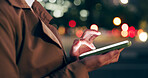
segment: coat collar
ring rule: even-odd
[[[60,40],[58,40],[58,36],[52,32],[54,32],[54,31],[49,29],[52,29],[46,25],[49,24],[49,23],[53,17],[41,6],[43,5],[39,5],[41,4],[35,0],[32,6],[33,11],[35,14],[35,16],[36,14],[38,18],[39,17],[42,23],[43,30],[46,35],[48,36],[54,41],[62,48],[62,46]],[[20,8],[26,8],[30,9],[29,5],[24,1],[26,0],[8,0],[12,6],[14,6]]]
[[[37,2],[37,0],[35,0],[33,4],[32,8],[35,12],[44,22],[49,23],[53,17],[42,7],[43,6],[39,4],[41,3]],[[26,8],[30,9],[30,7],[26,2],[25,0],[8,0],[11,5],[19,8]]]
[[[30,8],[26,2],[24,1],[26,0],[8,0],[10,3],[12,5],[19,8]]]

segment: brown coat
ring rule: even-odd
[[[0,0],[0,78],[39,78],[45,76],[46,76],[50,78],[88,78],[88,73],[83,65],[77,61],[69,64],[67,63],[65,54],[57,31],[56,28],[49,23],[52,18],[44,8],[36,1],[33,4],[33,6],[31,10],[27,4],[26,4],[24,0]]]

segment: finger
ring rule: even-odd
[[[101,33],[95,30],[86,30],[82,36],[81,38],[92,42],[97,36],[101,35]]]
[[[81,38],[85,38],[83,39],[88,38],[93,35],[101,35],[101,33],[95,30],[91,30],[87,29],[84,33]]]
[[[119,54],[119,51],[118,50],[114,50],[114,51],[109,52],[101,56],[102,57],[101,60],[106,61],[110,60],[115,57],[115,56]]]
[[[109,58],[105,60],[107,62],[104,62],[104,65],[109,65],[107,64],[118,62],[119,56],[120,56],[120,52],[117,50],[114,51],[118,52]]]
[[[118,62],[120,54],[119,54],[114,58],[112,59],[110,63],[113,63]]]
[[[81,43],[81,45],[85,45],[92,49],[96,49],[96,48],[93,43],[91,43],[83,39],[80,39]]]
[[[120,54],[124,49],[124,48],[120,49],[119,50]]]
[[[77,40],[75,41],[72,47],[72,50],[74,51],[72,51],[75,56],[76,54],[76,56],[80,54],[78,50],[79,49],[81,45],[85,45],[89,47],[91,49],[96,49],[96,47],[91,43],[90,43],[83,39],[78,40],[80,41]]]

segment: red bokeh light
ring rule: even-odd
[[[69,21],[69,26],[71,27],[75,27],[76,25],[76,21],[72,20]]]
[[[129,26],[128,34],[129,32],[129,37],[134,38],[136,35],[136,31],[135,27],[131,26],[130,28]]]
[[[78,30],[76,33],[76,36],[80,38],[83,34],[83,31],[82,30]]]

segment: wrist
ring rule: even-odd
[[[90,72],[88,67],[87,67],[86,63],[84,59],[82,59],[78,61],[80,63],[85,67],[87,72]]]

